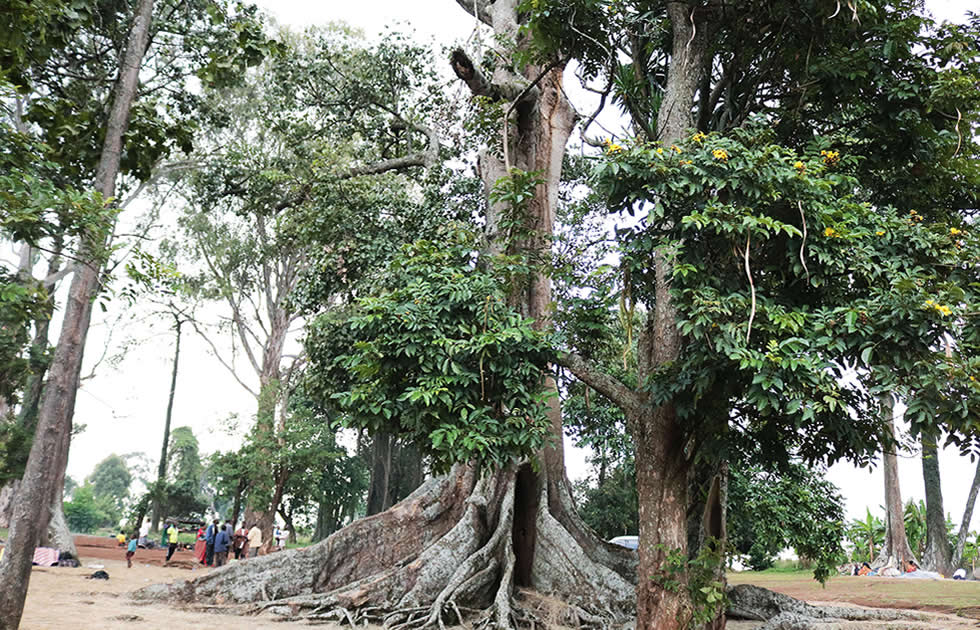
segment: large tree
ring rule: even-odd
[[[227,113],[201,150],[201,165],[187,181],[180,244],[192,267],[199,268],[201,295],[220,301],[227,310],[220,330],[231,333],[232,353],[218,353],[214,332],[198,321],[192,322],[238,380],[256,399],[255,423],[248,438],[246,519],[270,533],[292,471],[283,457],[290,415],[289,396],[298,383],[304,358],[296,340],[309,294],[316,294],[325,306],[348,298],[361,278],[413,230],[424,230],[423,225],[389,215],[393,205],[407,206],[420,190],[400,173],[437,165],[440,147],[436,129],[441,99],[435,94],[426,50],[403,43],[396,36],[372,46],[341,26],[300,34],[281,33],[280,50],[256,72],[247,75],[244,87],[207,94],[210,102]],[[237,373],[234,357],[240,353],[257,381]]]
[[[640,510],[638,628],[680,628],[699,621],[720,625],[714,576],[689,569],[689,512],[699,521],[696,539],[710,560],[724,536],[724,465],[731,449],[757,448],[771,464],[848,458],[864,462],[889,441],[875,395],[907,378],[915,427],[938,423],[940,410],[956,410],[947,420],[965,435],[971,405],[955,405],[939,374],[976,369],[966,349],[976,341],[970,292],[976,253],[959,213],[975,201],[975,174],[958,155],[977,152],[969,133],[977,114],[971,37],[958,29],[935,29],[908,3],[878,3],[857,22],[816,2],[742,7],[737,21],[722,2],[527,3],[459,2],[495,31],[498,50],[491,74],[461,51],[453,55],[454,70],[497,118],[505,141],[482,152],[479,169],[492,195],[487,221],[492,253],[509,259],[507,311],[489,290],[476,291],[473,255],[444,259],[434,272],[421,262],[439,258],[423,243],[409,257],[424,285],[465,287],[459,295],[419,292],[418,303],[393,289],[363,304],[352,330],[365,334],[341,363],[355,386],[339,399],[362,403],[365,424],[392,424],[427,441],[435,455],[497,464],[532,447],[507,431],[507,410],[523,409],[525,398],[500,394],[502,376],[528,369],[516,347],[507,360],[492,351],[516,339],[528,353],[535,340],[512,316],[531,316],[538,327],[548,320],[549,283],[536,266],[551,230],[561,159],[574,115],[561,90],[561,67],[570,56],[580,59],[586,75],[607,75],[610,95],[628,110],[636,139],[608,143],[596,178],[613,208],[641,216],[620,226],[622,291],[641,316],[629,382],[595,368],[569,346],[559,361],[622,409],[634,435]],[[575,615],[588,620],[584,600],[621,610],[632,563],[594,540],[570,513],[558,447],[540,451],[541,476],[501,469],[479,481],[460,466],[385,513],[344,528],[319,546],[286,558],[298,580],[284,585],[272,561],[217,573],[177,589],[183,596],[254,601],[274,579],[283,602],[326,609],[377,606],[433,624],[456,602],[492,604],[489,620],[506,627],[529,606],[513,606],[512,585],[530,585],[580,605]],[[464,323],[473,317],[473,296],[487,303],[461,339],[439,332],[451,310],[433,309],[433,302],[451,305]],[[950,363],[937,359],[935,342],[952,328],[964,351]],[[472,344],[483,339],[489,362],[465,363]],[[367,537],[391,553],[381,558],[357,545]],[[437,341],[460,352],[439,365]],[[967,383],[955,390],[957,403],[977,396]],[[861,366],[860,383],[840,379],[850,366]],[[393,339],[409,340],[413,329],[426,344],[393,346]],[[548,413],[552,428],[561,426],[556,404]],[[909,75],[929,88],[909,92]],[[523,396],[527,381],[510,383]]]
[[[603,623],[603,619],[624,619],[631,609],[634,561],[628,551],[599,542],[574,513],[561,450],[561,417],[555,400],[541,408],[537,388],[555,391],[554,381],[533,365],[544,358],[536,329],[547,328],[551,281],[545,274],[563,156],[575,116],[562,91],[562,57],[542,63],[480,63],[459,49],[452,55],[452,68],[474,94],[493,132],[491,144],[480,153],[478,170],[487,194],[485,265],[503,272],[503,287],[492,273],[474,273],[471,260],[482,247],[452,230],[410,249],[389,273],[401,278],[359,309],[342,329],[355,336],[357,352],[336,365],[325,347],[322,370],[344,372],[351,387],[343,397],[361,409],[354,421],[375,430],[384,424],[417,438],[445,469],[453,459],[483,461],[485,472],[462,464],[429,481],[401,503],[374,517],[361,519],[304,552],[252,563],[180,587],[185,596],[205,600],[220,596],[241,602],[254,601],[275,582],[275,598],[312,608],[312,617],[355,606],[364,614],[383,609],[413,623],[431,623],[465,605],[486,608],[485,620],[504,628],[535,617],[536,602],[519,600],[515,587],[528,586],[560,596],[570,604],[562,614],[581,623]],[[498,55],[509,61],[531,46],[517,0],[458,3],[494,31]],[[508,455],[535,452],[538,464],[513,462]],[[373,334],[383,336],[386,353],[371,352]],[[453,428],[464,408],[469,427]],[[336,325],[314,339],[334,340]],[[414,329],[426,339],[404,345]],[[438,366],[457,371],[439,377]],[[469,318],[462,331],[455,317]],[[149,589],[147,595],[177,591]],[[397,373],[413,375],[400,384]],[[283,562],[291,567],[284,582]],[[385,377],[372,379],[374,369]]]

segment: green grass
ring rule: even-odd
[[[849,602],[871,606],[925,609],[949,612],[970,609],[980,612],[980,582],[947,580],[941,581],[899,578],[840,576],[831,577],[825,586],[814,580],[810,571],[802,570],[772,569],[760,572],[728,573],[729,584],[752,584],[802,599],[813,601]]]

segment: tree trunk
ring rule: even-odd
[[[233,525],[237,528],[239,521],[239,517],[241,513],[242,496],[247,486],[247,479],[243,476],[240,480],[236,490],[233,503],[232,520]]]
[[[366,507],[366,515],[370,516],[382,512],[390,507],[395,502],[391,500],[391,486],[392,454],[395,438],[391,433],[381,432],[374,436],[371,448],[371,460],[370,477]]]
[[[969,533],[969,528],[972,518],[977,496],[980,489],[980,461],[978,461],[977,467],[964,510],[964,514],[957,537],[956,543],[951,562],[951,567],[955,569],[961,566],[966,539]]]
[[[62,328],[38,417],[38,425],[20,490],[17,495],[4,561],[0,566],[0,630],[13,630],[19,625],[30,576],[33,551],[49,521],[55,482],[63,476],[85,342],[90,322],[92,306],[99,289],[100,265],[95,262],[101,259],[105,241],[90,235],[83,244],[83,258],[89,261],[75,272],[67,300]],[[137,95],[139,69],[148,43],[153,0],[140,0],[135,11],[113,96],[102,152],[95,180],[95,188],[107,200],[113,197],[130,109]]]
[[[62,552],[68,552],[78,559],[78,552],[74,542],[74,538],[70,531],[64,512],[61,497],[51,506],[51,517],[42,544],[44,546],[55,548]]]
[[[927,570],[937,572],[945,576],[951,575],[951,553],[949,537],[946,527],[945,512],[943,507],[937,438],[935,433],[923,432],[921,437],[922,451],[922,461],[926,508],[926,526],[927,530],[926,545],[922,558],[922,567]]]
[[[0,487],[0,528],[9,528],[11,520],[15,496],[20,485],[20,480],[14,479]]]
[[[639,577],[637,588],[637,630],[670,630],[687,628],[693,613],[686,569],[675,567],[688,559],[688,538],[687,521],[689,469],[683,442],[683,433],[672,402],[655,408],[645,401],[640,409],[632,414],[639,509]],[[657,139],[666,145],[684,138],[694,125],[691,112],[703,65],[707,26],[686,3],[672,2],[666,6],[672,29],[672,47],[666,89],[658,118]],[[679,318],[670,293],[670,283],[673,273],[669,252],[661,251],[655,256],[655,302],[640,342],[638,371],[641,383],[649,375],[680,358],[682,342],[677,325]]]
[[[637,628],[661,629],[687,628],[692,614],[690,600],[687,594],[687,574],[678,564],[688,559],[687,523],[688,493],[688,466],[675,417],[668,406],[654,409],[644,408],[643,415],[633,419],[637,486],[639,505],[639,562],[637,589]]]
[[[182,321],[179,316],[175,316],[175,349],[171,381],[165,418],[165,426],[161,450],[161,455],[158,470],[157,484],[162,487],[166,477],[168,458],[168,451],[172,413],[178,370],[181,337]],[[155,532],[159,531],[159,523],[162,516],[162,508],[159,498],[154,501],[152,514],[151,531]]]
[[[896,451],[897,446],[897,436],[895,432],[893,413],[894,400],[890,394],[886,394],[881,397],[882,412],[889,431],[896,444],[886,448],[883,454],[884,466],[886,521],[886,533],[885,542],[878,556],[872,563],[873,568],[889,566],[904,570],[906,561],[915,558],[908,542],[904,522],[903,506],[899,483]]]

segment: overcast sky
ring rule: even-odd
[[[133,346],[118,365],[101,364],[92,379],[85,381],[78,395],[75,423],[87,427],[72,440],[68,474],[79,481],[89,474],[96,463],[110,453],[146,452],[154,462],[159,455],[173,355],[173,334],[162,321],[153,326],[142,323],[125,327],[108,325],[98,312],[86,354],[86,374],[103,350],[107,330],[115,328],[110,345],[114,350],[127,337]],[[298,29],[340,20],[359,27],[371,38],[398,21],[398,30],[414,30],[418,38],[446,45],[469,38],[474,30],[474,20],[452,0],[360,0],[355,2],[292,0],[262,0],[257,3],[280,22]],[[174,410],[174,426],[191,425],[205,452],[238,448],[242,433],[255,408],[255,401],[210,354],[201,340],[189,332],[184,336]],[[862,517],[866,506],[878,513],[883,502],[883,482],[880,467],[862,471],[844,463],[831,468],[830,477],[844,493],[849,518]],[[941,455],[945,507],[958,525],[975,468],[974,464],[950,450]],[[923,499],[921,461],[917,453],[901,457],[899,464],[903,498]],[[965,0],[930,1],[926,4],[938,18],[959,21],[973,2]],[[580,478],[585,472],[584,452],[569,449],[566,458],[571,478]],[[226,420],[235,414],[242,420],[237,434],[228,430],[235,424]],[[130,322],[147,314],[142,310],[125,314],[124,321]],[[250,383],[255,381],[242,364],[242,376]],[[973,528],[980,526],[980,514],[973,520]]]

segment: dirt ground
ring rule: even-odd
[[[80,568],[34,567],[21,628],[25,630],[53,630],[68,627],[87,629],[126,630],[172,630],[182,628],[201,630],[225,630],[229,627],[260,630],[283,630],[290,626],[265,617],[240,617],[183,609],[177,606],[136,602],[128,597],[129,593],[148,584],[192,578],[201,572],[213,570],[196,565],[191,551],[178,551],[174,558],[179,566],[162,566],[166,550],[139,550],[135,556],[133,569],[126,569],[124,548],[116,547],[113,540],[79,536],[76,540],[82,560]],[[979,611],[953,605],[966,600],[980,607],[980,583],[934,583],[942,591],[961,589],[949,603],[929,606],[869,591],[883,584],[865,581],[861,578],[836,578],[826,590],[797,580],[778,578],[759,585],[813,601],[840,603],[847,602],[870,606],[917,609],[929,619],[912,622],[901,622],[848,624],[837,627],[849,630],[917,629],[928,630],[978,630],[980,623],[976,618],[941,613],[959,612],[963,616]],[[730,630],[747,630],[759,626],[758,622],[729,621]],[[110,580],[85,579],[99,568],[109,573]],[[744,577],[737,577],[733,582],[750,581]]]
[[[112,539],[78,536],[76,541],[82,564],[80,568],[48,567],[34,567],[20,630],[53,630],[67,628],[118,630],[174,630],[184,628],[199,630],[225,630],[231,626],[256,630],[283,629],[283,625],[269,620],[253,618],[244,619],[179,609],[173,606],[137,603],[128,597],[129,593],[148,584],[190,578],[210,569],[196,565],[191,551],[178,551],[174,557],[176,566],[163,566],[166,554],[164,549],[137,550],[131,570],[126,567],[124,547],[116,547]],[[99,568],[110,575],[109,580],[86,579]]]

